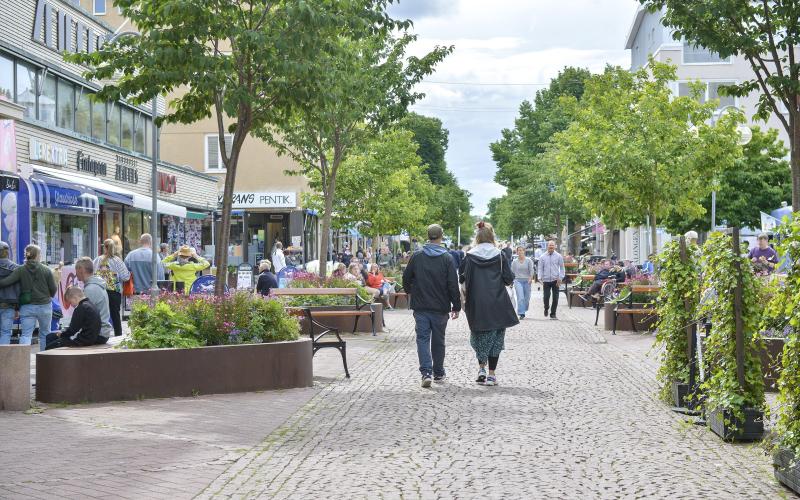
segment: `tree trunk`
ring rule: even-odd
[[[332,217],[332,209],[336,183],[335,174],[331,173],[328,180],[328,185],[324,191],[325,198],[324,203],[324,213],[322,219],[321,251],[322,257],[320,260],[319,273],[322,278],[327,277],[327,257],[330,245],[329,240]]]
[[[657,226],[657,219],[655,213],[650,213],[651,237],[651,249],[650,253],[654,253],[654,254],[658,253],[658,249]]]
[[[613,235],[614,229],[610,226],[606,226],[606,230],[607,236],[605,239],[605,249],[604,253],[606,257],[610,258],[613,253]]]
[[[225,285],[227,284],[228,272],[227,268],[228,260],[228,246],[230,238],[231,215],[232,209],[232,197],[234,192],[236,171],[238,163],[239,152],[234,144],[226,174],[223,196],[223,201],[221,221],[217,228],[219,232],[217,236],[215,252],[215,262],[217,266],[217,271],[215,285],[215,295],[220,296],[224,295]],[[243,238],[244,244],[248,243]],[[245,234],[248,228],[244,228]]]
[[[800,115],[800,112],[792,112],[790,116],[790,122],[791,132],[790,136],[791,158],[792,186],[792,210],[796,211],[800,210],[800,128],[797,116]]]
[[[558,251],[561,251],[562,235],[563,229],[562,225],[561,214],[557,213],[555,216],[556,241]]]

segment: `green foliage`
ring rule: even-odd
[[[584,92],[584,81],[590,77],[590,72],[585,69],[566,67],[556,78],[552,79],[548,88],[538,91],[533,102],[524,101],[520,106],[514,129],[502,130],[502,139],[490,145],[493,157],[498,166],[494,180],[507,188],[507,195],[490,202],[488,217],[498,233],[504,236],[550,234],[558,232],[567,218],[583,220],[589,217],[582,205],[573,201],[564,187],[564,178],[558,166],[546,155],[547,145],[552,139],[554,134],[567,128],[572,119],[571,111],[561,104],[562,96],[571,96],[579,101]]]
[[[424,96],[414,90],[416,84],[434,71],[434,67],[452,51],[452,47],[438,47],[421,57],[406,57],[406,49],[417,37],[405,31],[397,33],[387,29],[377,29],[358,39],[339,38],[328,50],[317,55],[318,64],[315,68],[315,81],[309,92],[310,99],[295,108],[286,121],[264,130],[259,134],[277,147],[279,152],[290,155],[301,165],[302,173],[309,176],[316,172],[320,180],[320,191],[324,200],[322,210],[321,245],[324,254],[328,247],[338,175],[343,162],[359,144],[364,144],[369,137],[384,129],[404,116],[408,107]],[[327,260],[321,259],[319,273],[326,276]]]
[[[189,322],[185,316],[175,311],[167,303],[159,303],[153,308],[146,302],[142,301],[135,304],[131,312],[130,323],[131,333],[130,338],[122,342],[123,347],[134,349],[174,348],[187,348],[198,347],[202,345],[195,326]]]
[[[398,124],[400,128],[410,131],[413,135],[413,140],[418,146],[417,153],[425,166],[425,173],[434,185],[443,186],[455,183],[455,178],[446,166],[445,154],[448,148],[449,136],[448,130],[444,128],[440,119],[421,115],[412,112],[401,119]]]
[[[572,98],[561,99],[564,104],[573,106],[575,119],[565,131],[556,134],[552,151],[554,160],[561,168],[569,193],[581,202],[590,212],[601,216],[606,224],[615,227],[638,225],[650,218],[652,230],[651,238],[655,239],[658,221],[672,213],[690,217],[703,214],[703,210],[699,203],[715,186],[710,182],[721,170],[732,164],[740,152],[736,127],[743,118],[740,112],[727,113],[712,126],[708,122],[716,107],[716,102],[700,103],[696,98],[700,92],[700,86],[693,87],[694,96],[674,97],[669,84],[677,79],[675,66],[658,62],[651,57],[647,67],[636,72],[610,67],[602,74],[589,79],[580,105]]]
[[[687,355],[688,341],[685,327],[695,320],[700,292],[699,266],[696,260],[696,248],[687,248],[685,262],[681,258],[680,241],[672,241],[666,245],[665,249],[657,258],[661,286],[657,302],[658,318],[656,326],[658,344],[663,347],[658,377],[661,385],[660,396],[665,402],[671,401],[671,386],[672,382],[688,383],[689,375],[689,360]]]
[[[342,162],[337,181],[336,197],[333,201],[332,225],[336,228],[344,229],[365,221],[359,228],[360,232],[370,237],[397,234],[404,230],[412,231],[424,225],[427,205],[434,201],[434,187],[422,170],[420,157],[416,153],[417,145],[412,139],[411,132],[399,129],[389,129],[354,147],[352,153]],[[324,211],[325,200],[322,194],[322,179],[319,170],[312,170],[309,176],[311,186],[315,191],[305,196],[306,206]]]
[[[707,411],[720,410],[729,410],[743,422],[743,407],[761,408],[764,404],[764,384],[759,353],[762,348],[762,342],[759,330],[762,308],[762,298],[759,281],[754,275],[747,259],[738,252],[734,255],[730,237],[720,233],[712,233],[703,247],[702,262],[702,286],[705,296],[698,309],[699,315],[708,318],[712,323],[711,331],[704,344],[704,353],[708,366],[708,377],[700,387],[706,398],[704,402]],[[745,380],[744,387],[740,387],[737,377],[736,348],[736,334],[734,310],[734,290],[737,285],[737,266],[740,270],[742,281],[742,317],[745,354],[744,364]]]
[[[796,214],[791,224],[781,226],[782,240],[779,250],[792,264],[784,283],[776,286],[762,322],[762,329],[784,327],[788,334],[787,340],[782,353],[782,366],[778,384],[779,389],[777,415],[775,430],[779,446],[790,450],[796,457],[800,457],[800,344],[797,333],[800,329],[800,216]]]
[[[360,283],[337,277],[329,277],[324,279],[315,275],[308,275],[292,279],[290,287],[295,288],[358,288],[357,294],[360,299],[360,303],[373,303],[373,296]],[[290,307],[313,306],[331,306],[356,305],[356,299],[350,296],[332,295],[300,295],[281,297],[281,302]]]
[[[131,318],[131,340],[124,343],[125,347],[135,348],[192,347],[285,341],[299,339],[299,323],[285,311],[281,302],[252,295],[246,292],[238,292],[224,297],[190,296],[175,294],[162,296],[155,308],[150,308],[148,301],[136,301]]]
[[[718,177],[719,185],[717,191],[716,216],[718,223],[725,220],[730,227],[760,227],[760,212],[768,213],[779,206],[781,202],[791,200],[792,188],[790,167],[785,159],[787,152],[775,129],[763,131],[758,126],[752,126],[753,137],[749,143],[743,147],[743,156],[722,171]],[[663,220],[664,227],[673,234],[682,234],[689,230],[710,227],[711,197],[707,196],[701,203],[706,213],[701,217],[688,218],[674,213]]]

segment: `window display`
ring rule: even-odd
[[[92,217],[54,213],[49,212],[33,211],[32,216],[32,242],[40,247],[46,264],[53,265],[60,263],[70,264],[80,257],[87,256],[93,257],[97,253],[91,249],[91,237]]]

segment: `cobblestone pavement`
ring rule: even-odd
[[[534,307],[532,317],[508,332],[498,371],[500,386],[491,388],[475,385],[476,367],[463,318],[448,328],[447,382],[427,390],[419,387],[412,317],[407,311],[386,314],[390,332],[376,342],[362,341],[351,367],[352,379],[326,378],[312,390],[165,400],[47,410],[44,415],[0,418],[0,496],[74,497],[181,498],[248,497],[291,498],[781,498],[790,495],[773,480],[769,460],[757,446],[724,444],[706,429],[690,425],[655,398],[655,356],[645,356],[653,343],[649,335],[622,334],[614,338],[593,328],[594,312],[562,308],[560,322],[545,321]],[[338,359],[330,357],[330,375]]]

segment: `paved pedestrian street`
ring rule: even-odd
[[[360,337],[352,340],[352,380],[343,379],[336,352],[320,353],[315,361],[316,387],[303,390],[49,408],[39,415],[0,414],[0,498],[110,497],[131,498],[589,498],[784,498],[791,495],[773,480],[769,459],[758,445],[726,445],[704,427],[692,426],[655,398],[655,353],[648,357],[652,336],[626,333],[613,338],[593,327],[594,311],[560,308],[561,321],[544,320],[537,306],[523,323],[506,334],[506,350],[500,358],[497,387],[482,387],[473,382],[477,369],[468,341],[466,321],[460,318],[448,328],[447,381],[430,389],[420,388],[411,313],[402,310],[386,314],[389,332],[376,339]]]

